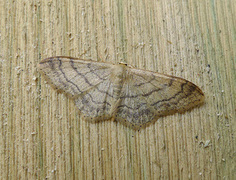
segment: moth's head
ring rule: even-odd
[[[119,62],[119,66],[120,65],[128,66],[128,64],[124,62]]]
[[[119,65],[121,65],[131,68],[132,68],[134,67],[124,62],[119,62]]]

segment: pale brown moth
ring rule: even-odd
[[[135,128],[139,128],[146,124],[155,120],[159,117],[177,112],[181,113],[194,107],[204,102],[204,95],[200,88],[188,81],[181,78],[144,70],[132,68],[124,64],[114,64],[89,60],[85,60],[69,57],[59,56],[57,57],[51,57],[43,60],[38,64],[38,69],[45,77],[48,82],[57,90],[66,94],[73,99],[76,105],[85,119],[95,122],[95,121],[113,119],[124,122],[126,124]]]

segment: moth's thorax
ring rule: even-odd
[[[114,79],[118,80],[122,80],[124,78],[125,74],[125,73],[127,66],[123,64],[118,64],[120,65],[113,65],[112,72],[112,80],[116,80]]]

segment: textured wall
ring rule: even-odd
[[[236,4],[234,0],[211,1],[149,0],[138,1],[134,0],[80,0],[32,1],[28,0],[8,1],[0,0],[0,175],[0,179],[46,179],[71,179],[75,178],[86,179],[156,179],[160,178],[171,179],[235,179],[235,123],[236,75],[235,70],[236,50],[236,23],[235,19],[236,9]],[[92,124],[81,119],[79,114],[72,100],[52,89],[39,74],[36,67],[40,60],[54,55],[63,55],[116,63],[125,62],[135,67],[177,76],[187,79],[196,84],[204,91],[206,98],[206,103],[202,106],[182,114],[176,114],[161,118],[146,128],[136,131],[116,122],[108,121]]]

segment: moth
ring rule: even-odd
[[[201,89],[194,84],[186,80],[181,78],[140,69],[132,68],[124,64],[115,64],[75,58],[62,56],[58,56],[56,57],[52,57],[42,60],[38,65],[38,69],[50,84],[58,91],[64,93],[74,100],[75,103],[84,119],[95,122],[102,120],[115,119],[135,128],[141,127],[152,121],[157,119],[162,116],[169,115],[177,112],[181,113],[194,107],[204,102],[204,94]]]

